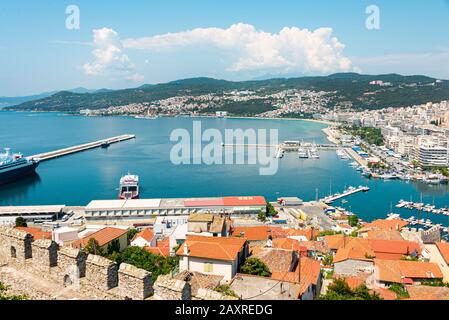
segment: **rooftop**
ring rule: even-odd
[[[25,227],[16,227],[17,230],[23,231],[32,235],[34,240],[47,239],[51,240],[52,238],[52,233],[50,232],[44,232],[40,229],[39,228]]]
[[[188,256],[192,257],[196,257],[216,260],[233,261],[237,258],[238,253],[242,251],[247,239],[237,238],[206,237],[202,236],[194,236],[188,235],[185,242],[180,247],[176,254],[180,256],[184,256],[184,247],[187,245],[189,251]]]
[[[103,246],[109,243],[114,240],[119,238],[124,235],[128,232],[126,229],[121,229],[109,227],[105,227],[105,228],[99,230],[83,238],[72,243],[72,246],[78,248],[85,247],[88,243],[88,241],[92,238],[96,239],[98,242],[99,246]]]
[[[374,262],[376,270],[375,274],[379,280],[384,282],[401,283],[411,282],[406,280],[409,279],[418,279],[438,279],[443,277],[440,269],[436,263],[397,260],[387,260],[375,259]]]

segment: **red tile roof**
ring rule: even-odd
[[[396,230],[400,231],[403,228],[409,224],[406,221],[399,219],[388,220],[384,219],[380,219],[364,225],[364,229],[367,228],[375,229],[388,230]]]
[[[440,269],[436,263],[397,260],[388,260],[374,259],[375,270],[375,274],[379,281],[397,283],[407,283],[407,279],[439,279],[443,277]]]
[[[298,229],[277,227],[265,226],[256,226],[244,227],[238,226],[233,229],[232,234],[234,236],[241,236],[242,233],[244,233],[244,237],[250,241],[266,241],[270,235],[273,239],[280,238],[285,238],[293,236],[303,236],[310,240],[312,239],[312,229]]]
[[[182,246],[179,249],[176,254],[180,256],[184,256],[184,248],[186,243],[189,251],[188,256],[217,260],[232,261],[236,260],[238,253],[242,251],[247,240],[243,238],[226,238],[216,237],[194,236],[188,235],[186,240]]]
[[[295,283],[300,283],[300,290],[299,295],[302,295],[307,289],[311,285],[317,285],[318,279],[321,272],[321,266],[319,261],[309,258],[304,257],[299,260],[300,266],[300,273],[297,266],[296,270],[292,272],[272,272],[271,278],[276,280]]]
[[[421,254],[421,250],[419,244],[414,242],[406,241],[382,240],[346,237],[347,238],[338,239],[338,245],[340,245],[335,256],[334,261],[336,263],[350,259],[359,260],[371,260],[375,258],[387,260],[400,260],[403,256],[410,255],[415,252],[419,255]]]
[[[448,263],[449,265],[449,243],[443,243],[439,242],[441,243],[436,243],[436,245],[440,253],[444,259],[447,265]]]
[[[73,247],[78,248],[85,247],[88,243],[88,241],[92,238],[96,239],[101,247],[109,243],[114,240],[119,238],[124,235],[128,233],[126,229],[122,229],[109,227],[106,227],[89,235],[79,240],[75,241],[72,245]]]
[[[150,242],[151,242],[154,237],[154,235],[153,231],[148,228],[145,228],[134,236],[132,240],[133,241],[140,237],[144,239],[145,241]]]
[[[20,230],[28,233],[32,235],[33,236],[33,240],[47,239],[52,240],[52,233],[50,232],[45,232],[38,228],[26,227],[16,227],[17,230]]]

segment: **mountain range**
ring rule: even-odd
[[[309,90],[333,92],[335,97],[332,103],[345,102],[350,102],[354,108],[363,109],[376,109],[390,107],[410,106],[430,102],[437,102],[449,99],[449,80],[437,80],[437,79],[421,75],[405,76],[397,74],[371,75],[366,75],[354,73],[339,73],[326,76],[320,76],[243,81],[236,82],[203,77],[179,80],[161,84],[145,85],[136,88],[119,90],[90,90],[82,88],[27,97],[9,98],[8,102],[15,105],[6,107],[7,110],[50,111],[76,112],[82,109],[98,109],[135,103],[150,102],[175,96],[185,95],[196,96],[210,93],[221,94],[225,91],[236,90],[249,90],[256,91],[260,94],[268,94],[290,89],[305,89]],[[388,84],[383,86],[369,84],[373,81],[382,81]]]

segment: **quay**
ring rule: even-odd
[[[313,145],[310,143],[302,143],[298,141],[287,141],[278,145],[266,144],[222,144],[222,147],[240,147],[267,148],[275,148],[280,149],[284,151],[297,151],[301,147],[310,147]],[[338,149],[338,146],[334,144],[316,144],[314,145],[317,149],[326,150],[334,150]]]
[[[321,200],[323,202],[327,204],[330,204],[337,200],[341,199],[360,192],[366,192],[370,190],[370,188],[366,186],[361,186],[357,188],[351,187],[341,194],[338,193],[334,195],[327,197]]]
[[[135,135],[130,134],[122,135],[100,140],[84,144],[66,148],[44,153],[39,154],[31,156],[31,158],[38,158],[41,162],[68,155],[88,150],[100,147],[104,144],[112,144],[128,140],[134,139]]]

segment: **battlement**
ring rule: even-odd
[[[32,241],[32,235],[16,229],[2,226],[0,230],[0,263],[9,267],[28,273],[51,283],[57,287],[66,288],[80,293],[80,295],[96,298],[117,299],[146,299],[153,293],[151,273],[128,264],[123,263],[119,269],[117,263],[104,257],[88,254],[81,250],[68,247],[60,248],[53,240],[43,239]],[[29,287],[30,296],[33,296],[33,288]]]

